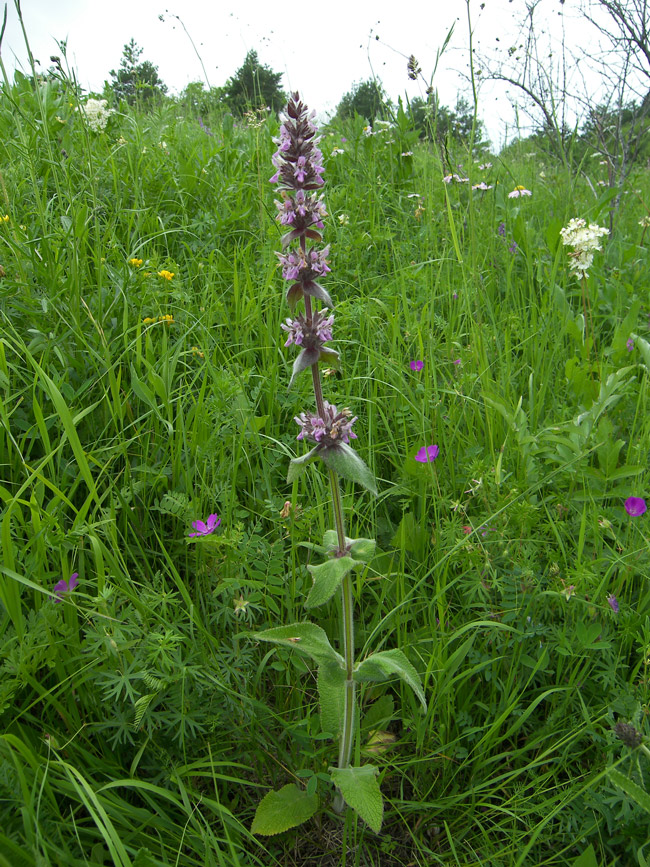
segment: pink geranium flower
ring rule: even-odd
[[[218,528],[221,522],[217,515],[218,514],[210,514],[206,522],[200,520],[196,520],[191,523],[195,531],[195,532],[189,534],[189,537],[196,537],[210,535]]]
[[[631,516],[639,516],[645,513],[647,509],[646,503],[644,499],[637,497],[630,497],[625,500],[624,506],[627,513]]]
[[[439,454],[439,446],[436,444],[428,446],[423,446],[414,456],[416,461],[424,463],[434,461]]]

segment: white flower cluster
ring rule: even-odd
[[[580,277],[588,277],[588,270],[592,265],[594,252],[602,249],[599,239],[603,236],[609,234],[609,230],[594,224],[587,225],[585,220],[580,218],[572,218],[566,227],[559,231],[564,245],[568,245],[574,248],[569,254],[572,258],[570,268]]]
[[[650,216],[646,215],[639,220],[638,224],[643,228],[649,228],[650,226]]]
[[[91,130],[95,132],[104,132],[110,115],[113,114],[113,110],[107,108],[107,100],[98,100],[90,98],[81,109],[85,116]]]

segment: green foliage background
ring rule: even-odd
[[[382,789],[390,799],[381,835],[322,810],[312,826],[262,842],[249,831],[255,805],[268,790],[296,782],[326,797],[333,746],[320,727],[314,670],[297,654],[253,643],[246,634],[303,618],[311,548],[329,527],[325,481],[317,471],[287,486],[287,462],[300,451],[293,417],[311,405],[307,381],[286,390],[293,359],[282,347],[283,291],[275,257],[280,235],[269,177],[278,125],[274,115],[244,123],[217,107],[199,123],[190,103],[117,111],[102,134],[86,128],[73,88],[16,74],[0,96],[3,219],[0,225],[0,467],[0,661],[0,865],[243,865],[338,863],[345,848],[373,864],[573,864],[591,850],[598,863],[632,863],[647,841],[647,816],[605,773],[614,764],[641,788],[648,785],[647,765],[611,736],[615,719],[631,720],[647,737],[650,607],[647,515],[631,519],[622,508],[626,496],[648,496],[648,264],[645,231],[637,224],[649,199],[647,173],[637,172],[625,190],[608,189],[604,170],[594,160],[573,169],[527,147],[489,158],[427,142],[401,109],[373,132],[360,117],[332,124],[323,137],[337,345],[344,357],[343,377],[325,377],[326,397],[358,414],[356,446],[380,482],[377,499],[345,487],[351,535],[377,537],[378,553],[357,579],[357,655],[401,646],[424,679],[429,711],[397,683],[365,686],[355,763],[382,763]],[[558,230],[576,215],[613,228],[586,282],[592,328],[584,320],[583,289],[570,274]],[[189,541],[191,522],[214,512],[222,519],[217,534]],[[78,571],[78,588],[55,605],[51,588]],[[435,464],[419,465],[412,456],[433,442],[441,448]],[[336,602],[317,616],[331,634]],[[461,169],[468,182],[445,185],[441,177]],[[509,199],[516,184],[533,191],[530,198]]]

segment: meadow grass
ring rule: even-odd
[[[493,189],[471,192],[469,183],[442,183],[451,167],[401,119],[367,136],[360,121],[331,126],[324,137],[332,267],[327,287],[337,302],[337,337],[345,375],[327,377],[328,398],[359,415],[357,448],[378,478],[379,496],[358,495],[344,482],[350,536],[377,537],[377,555],[357,580],[357,655],[401,646],[425,680],[429,711],[397,683],[364,686],[364,715],[352,756],[380,763],[388,810],[381,835],[325,809],[307,827],[267,839],[248,830],[260,795],[294,780],[303,783],[335,763],[334,746],[321,732],[314,672],[300,656],[251,642],[246,633],[303,618],[310,554],[328,528],[326,478],[317,472],[286,485],[287,461],[301,452],[293,417],[311,404],[306,381],[287,391],[292,359],[282,348],[283,291],[274,253],[280,244],[270,183],[275,118],[249,126],[227,115],[204,118],[211,136],[182,104],[169,103],[149,113],[122,109],[100,134],[85,125],[72,90],[54,82],[34,85],[18,73],[0,96],[1,209],[0,458],[2,566],[0,570],[0,866],[9,865],[393,865],[604,865],[646,863],[647,812],[607,776],[614,765],[644,794],[648,763],[615,739],[611,727],[622,718],[647,735],[650,606],[647,516],[629,517],[624,499],[648,494],[649,265],[639,222],[650,199],[646,169],[633,174],[614,214],[613,230],[586,281],[594,331],[584,322],[582,288],[570,272],[558,231],[574,216],[607,225],[614,192],[597,184],[606,174],[593,157],[569,168],[523,144],[509,148],[484,171],[467,151],[455,154],[473,184],[485,179]],[[189,541],[191,522],[216,511],[222,520],[217,534]],[[56,605],[53,586],[75,572],[80,584]],[[413,455],[431,442],[441,447],[435,463],[419,465]],[[335,602],[317,615],[330,634],[338,621]],[[532,197],[507,198],[522,183]]]

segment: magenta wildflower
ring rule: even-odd
[[[619,604],[614,594],[610,594],[607,598],[607,601],[615,614],[619,613]]]
[[[625,500],[624,506],[627,513],[631,516],[641,516],[646,512],[647,508],[645,500],[638,497],[630,497]]]
[[[416,461],[424,463],[434,461],[439,454],[439,446],[436,444],[428,446],[423,446],[414,456]]]
[[[514,239],[508,249],[510,253],[514,255],[516,253],[518,246]]]
[[[424,361],[420,360],[412,360],[414,361],[410,361],[410,368],[414,371],[420,371],[423,369],[424,365]]]
[[[193,537],[206,536],[211,534],[219,527],[221,522],[217,515],[218,514],[210,514],[206,522],[198,519],[192,522],[192,527],[194,528],[195,532],[189,534],[189,537]]]
[[[357,417],[352,417],[351,411],[345,408],[339,412],[336,406],[324,401],[325,418],[312,414],[302,413],[293,419],[302,428],[297,437],[298,440],[306,439],[319,445],[326,447],[335,446],[342,442],[348,444],[350,439],[356,439],[356,435],[351,429]]]
[[[53,587],[53,592],[57,598],[53,601],[57,603],[61,602],[64,593],[73,591],[78,583],[78,573],[73,573],[68,581],[64,579],[59,580]]]
[[[634,348],[634,341],[632,337],[629,337],[626,343],[626,347],[628,352],[632,352]]]
[[[458,366],[462,364],[462,359],[458,358],[460,359],[455,359],[453,362],[454,365]]]

